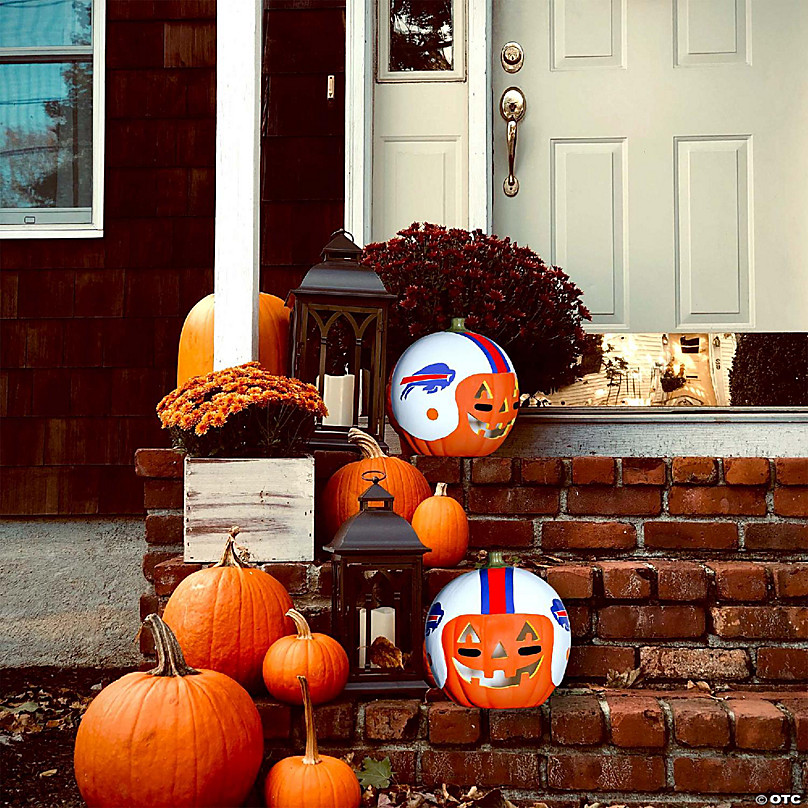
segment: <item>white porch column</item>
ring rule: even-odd
[[[217,4],[217,80],[216,177],[214,283],[215,299],[214,350],[214,370],[248,362],[258,357],[258,302],[260,262],[259,257],[261,56],[262,48],[262,0],[233,0]]]

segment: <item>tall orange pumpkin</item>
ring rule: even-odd
[[[198,302],[187,315],[180,337],[177,372],[177,388],[192,377],[209,373],[213,370],[214,338],[214,295],[210,294]],[[267,371],[276,375],[286,375],[288,371],[289,354],[289,331],[290,311],[279,297],[260,292],[259,299],[259,362]]]
[[[412,526],[422,543],[429,547],[430,551],[424,554],[423,561],[425,567],[447,567],[456,566],[466,555],[469,539],[469,528],[467,516],[461,504],[447,494],[447,483],[438,483],[434,495],[426,499],[418,505],[412,519]]]
[[[306,748],[304,757],[287,757],[273,766],[265,782],[265,798],[268,808],[358,808],[361,800],[361,793],[357,777],[347,763],[337,758],[319,754],[317,744],[312,705],[306,677],[298,676],[304,704],[306,732]]]
[[[367,490],[369,483],[361,476],[367,471],[378,470],[387,475],[383,485],[394,497],[394,511],[410,522],[417,506],[431,494],[431,488],[425,477],[415,466],[399,458],[386,456],[377,442],[370,436],[360,430],[353,428],[348,433],[349,440],[360,448],[362,458],[339,469],[330,479],[325,489],[322,500],[322,511],[328,535],[333,536],[344,522],[359,511],[358,497]]]
[[[267,650],[278,638],[293,632],[293,622],[285,616],[293,604],[285,588],[275,578],[241,559],[235,550],[234,541],[239,529],[233,528],[228,538],[222,558],[218,563],[194,573],[183,580],[172,594],[164,612],[164,620],[174,631],[190,664],[219,671],[230,676],[252,692],[262,683],[262,663]]]
[[[79,789],[89,808],[219,808],[242,805],[258,773],[263,755],[263,734],[261,720],[253,700],[240,685],[219,672],[189,668],[173,633],[155,613],[144,620],[154,636],[158,662],[153,671],[129,673],[102,690],[84,714],[77,734],[74,755],[75,774]]]

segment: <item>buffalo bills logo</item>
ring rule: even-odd
[[[434,363],[423,368],[414,374],[403,378],[400,383],[404,388],[400,396],[400,400],[405,400],[413,389],[420,386],[428,395],[444,389],[451,384],[456,376],[456,372],[444,363]]]
[[[438,628],[445,613],[439,602],[434,602],[431,608],[426,621],[426,625],[425,636],[429,636],[431,632]]]
[[[552,602],[551,611],[554,617],[561,627],[570,632],[570,623],[567,611],[560,599],[554,599]]]

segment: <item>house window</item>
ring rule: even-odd
[[[100,235],[103,170],[103,94],[100,80],[103,75],[103,0],[0,0],[0,237]]]

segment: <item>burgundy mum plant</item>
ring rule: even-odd
[[[545,264],[536,253],[509,240],[483,234],[482,230],[469,231],[428,224],[415,223],[387,242],[368,244],[361,261],[375,270],[390,291],[400,296],[391,309],[388,339],[388,361],[391,368],[405,349],[417,339],[435,331],[449,329],[452,317],[465,317],[466,327],[490,337],[503,347],[514,362],[523,392],[551,392],[578,378],[578,357],[584,352],[586,336],[581,324],[591,316],[580,300],[582,292],[560,268]]]

